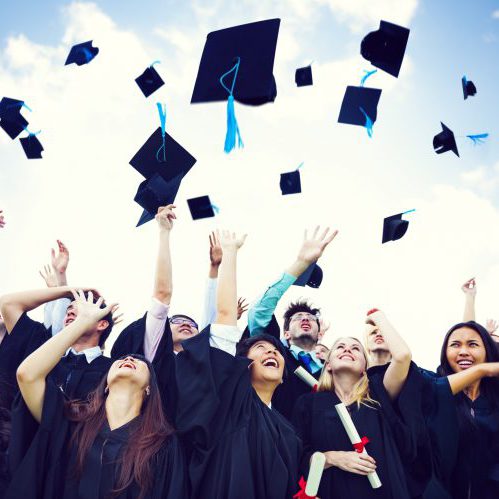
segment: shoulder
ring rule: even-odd
[[[38,333],[44,335],[49,336],[49,333],[46,327],[41,323],[32,319],[28,316],[25,311],[19,318],[11,332],[11,334],[15,334],[19,331],[23,331],[23,335],[28,330],[33,333]]]

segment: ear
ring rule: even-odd
[[[106,330],[109,326],[109,322],[106,320],[103,319],[99,321],[97,325],[97,330],[100,332]]]
[[[290,335],[289,331],[284,331],[284,338],[289,341],[290,337],[291,339],[291,333]]]
[[[326,362],[325,365],[325,369],[330,373],[332,372],[332,368],[330,364],[330,362]]]

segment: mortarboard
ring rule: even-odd
[[[192,198],[187,200],[188,206],[193,220],[214,217],[217,210],[217,208],[212,204],[208,195]]]
[[[0,102],[0,126],[9,136],[13,140],[29,125],[28,121],[21,115],[20,110],[24,107],[29,109],[23,101],[5,97]]]
[[[319,288],[322,282],[323,278],[323,272],[321,268],[315,263],[313,263],[298,277],[294,283],[294,285],[299,286],[304,286],[306,285],[313,288]]]
[[[295,76],[295,82],[298,87],[314,85],[313,84],[312,70],[311,65],[296,69]]]
[[[441,154],[450,150],[453,151],[459,158],[459,154],[454,134],[446,125],[441,122],[441,124],[443,131],[433,137],[433,148],[437,154]]]
[[[153,93],[162,86],[164,85],[164,82],[154,67],[153,68],[154,62],[151,66],[147,67],[141,75],[135,79],[136,82],[142,92],[146,98]]]
[[[405,52],[410,30],[392,23],[382,20],[380,23],[380,28],[376,31],[371,32],[366,35],[362,41],[360,51],[362,56],[369,61],[374,66],[398,78],[398,76]]]
[[[66,60],[65,65],[75,63],[79,66],[87,64],[94,59],[99,52],[99,48],[95,47],[92,47],[92,40],[86,42],[75,45],[71,48]]]
[[[180,174],[185,175],[191,168],[196,163],[196,159],[166,132],[164,139],[164,156],[158,153],[163,147],[162,127],[158,127],[134,156],[129,164],[147,179],[156,173],[160,174],[167,182]]]
[[[42,159],[42,154],[41,154],[44,149],[42,145],[36,136],[36,134],[30,133],[28,131],[29,135],[28,136],[20,139],[21,144],[26,155],[28,159]]]
[[[342,103],[338,119],[338,123],[343,123],[362,126],[366,127],[370,136],[372,135],[372,126],[376,120],[377,116],[377,108],[382,90],[380,89],[358,86],[347,86]]]
[[[156,173],[141,183],[133,200],[145,209],[137,225],[137,227],[155,218],[158,208],[173,203],[180,187],[183,175],[178,175],[169,181],[166,181],[163,177]]]
[[[474,84],[471,80],[467,80],[466,76],[462,76],[462,84],[463,96],[465,100],[470,96],[474,96],[477,92],[476,86]]]
[[[135,201],[143,207],[144,211],[137,225],[139,226],[153,219],[159,206],[173,203],[182,179],[195,163],[196,159],[167,133],[163,131],[162,127],[158,127],[134,156],[129,164],[145,177],[146,181],[142,182],[135,197]]]
[[[227,127],[224,150],[227,154],[237,146],[244,147],[235,114],[234,100],[247,105],[261,105],[275,100],[277,92],[273,69],[280,19],[271,19],[223,29],[209,33],[204,47],[192,96],[191,103],[200,103],[222,101],[227,101]]]
[[[280,188],[283,195],[301,193],[301,186],[300,173],[298,169],[297,170],[280,174]]]
[[[221,101],[227,101],[228,93],[220,83],[220,77],[234,66],[236,57],[240,59],[240,65],[233,91],[234,99],[241,103],[251,105],[261,105],[276,100],[276,86],[273,74],[273,66],[280,23],[280,19],[271,19],[228,28],[209,33],[204,48],[192,96],[191,103],[201,103]]]
[[[407,231],[409,225],[409,221],[401,219],[404,214],[407,214],[416,210],[409,210],[409,211],[398,214],[385,218],[383,222],[383,227],[382,244],[383,244],[389,241],[394,241],[400,239],[404,236]]]

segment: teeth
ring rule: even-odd
[[[268,359],[264,361],[263,364],[265,367],[269,367],[278,368],[278,364],[276,360],[272,359]]]

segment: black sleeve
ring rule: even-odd
[[[248,339],[250,336],[254,336],[258,334],[268,334],[280,340],[280,328],[276,318],[274,314],[273,314],[271,319],[268,325],[264,328],[259,328],[253,331],[250,331],[249,326],[250,325],[246,326],[246,327],[240,340]]]
[[[24,312],[15,325],[10,334],[6,334],[0,346],[0,374],[2,378],[9,383],[17,385],[16,378],[16,372],[21,362],[51,337],[50,333],[43,324],[33,320]]]
[[[111,358],[115,360],[125,355],[132,354],[144,355],[144,351],[145,325],[147,312],[143,317],[133,322],[123,329],[115,341],[111,350]]]
[[[311,437],[310,432],[313,423],[312,418],[312,410],[314,394],[305,394],[298,398],[295,404],[292,417],[292,423],[296,430],[298,435],[302,441],[303,445],[303,450],[300,465],[300,472],[304,477],[308,476],[310,460],[314,452],[314,448],[311,444]]]

